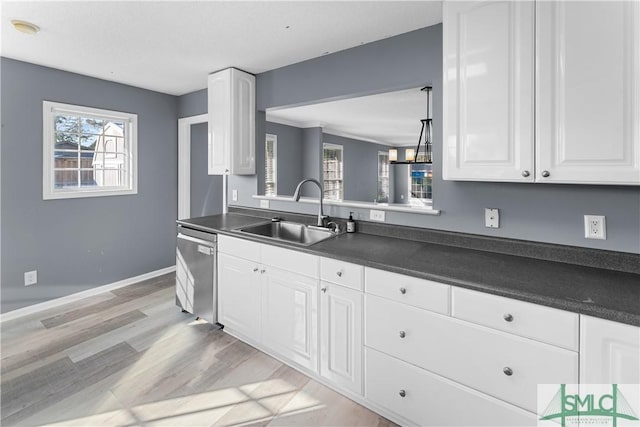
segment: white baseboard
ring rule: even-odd
[[[0,315],[0,323],[56,307],[88,297],[127,286],[175,271],[175,265],[147,273],[118,281],[113,283],[101,286],[72,294],[44,302],[11,311]]]

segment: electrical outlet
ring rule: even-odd
[[[384,211],[376,210],[370,210],[370,220],[385,222],[385,213]]]
[[[260,200],[260,208],[269,209],[270,205],[269,200]]]
[[[591,215],[584,215],[585,238],[590,239],[597,239],[606,240],[606,227],[605,216]]]
[[[237,201],[238,199],[238,191],[235,189],[233,189],[232,192],[232,201]]]
[[[499,228],[499,209],[495,208],[485,208],[485,227],[492,228]]]
[[[34,271],[25,272],[24,275],[24,285],[27,286],[35,285],[37,282],[37,270],[32,270]]]

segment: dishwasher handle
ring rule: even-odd
[[[200,239],[193,237],[180,233],[178,233],[177,238],[193,242],[198,244],[205,245],[211,248],[215,248],[216,244],[215,242],[212,242]]]

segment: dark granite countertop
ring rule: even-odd
[[[458,286],[633,325],[640,326],[640,275],[631,273],[564,263],[453,246],[360,233],[344,234],[308,247],[278,242],[231,231],[235,228],[266,221],[260,217],[232,213],[178,221],[178,223],[202,230],[225,234],[363,265]]]

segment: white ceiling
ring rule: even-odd
[[[399,91],[289,108],[267,110],[266,117],[268,121],[291,125],[301,128],[323,126],[324,132],[395,146],[404,146],[417,144],[421,128],[420,120],[426,117],[427,94],[418,88]]]
[[[141,1],[3,1],[1,5],[1,55],[7,57],[180,96],[206,87],[206,74],[232,66],[258,73],[417,29],[441,22],[442,8],[440,1]],[[11,19],[28,20],[42,29],[38,34],[31,36],[17,32],[10,24]]]

